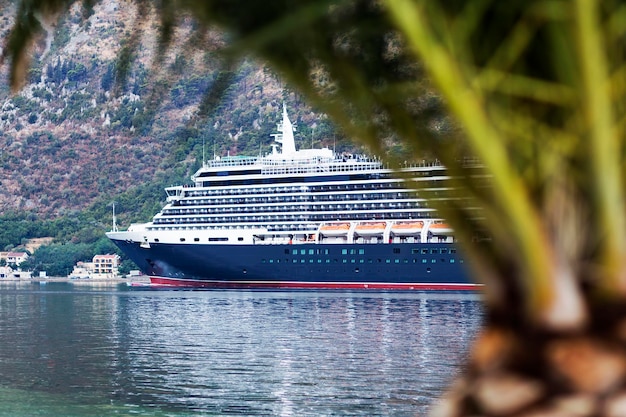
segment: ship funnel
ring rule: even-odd
[[[278,124],[277,129],[282,133],[273,134],[275,141],[282,145],[282,154],[291,155],[296,154],[295,142],[293,133],[295,129],[292,124],[288,116],[285,103],[283,103],[283,115],[282,122]]]

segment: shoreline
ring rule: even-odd
[[[134,276],[127,278],[123,278],[119,277],[115,278],[111,277],[103,278],[81,278],[79,279],[67,277],[47,277],[41,278],[37,277],[29,278],[1,278],[0,283],[64,283],[87,284],[91,283],[98,284],[114,284],[125,283],[142,282],[149,283],[149,277],[144,275]]]

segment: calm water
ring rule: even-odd
[[[0,285],[0,417],[39,416],[309,416],[422,416],[454,376],[480,323],[481,308],[476,295],[460,294],[407,293],[178,291],[131,290],[123,286],[101,288],[63,284],[4,284]]]

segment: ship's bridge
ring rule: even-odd
[[[165,189],[167,196],[167,201],[168,203],[172,202],[177,201],[184,197],[183,188],[185,187],[180,185],[179,186],[175,186],[167,187]]]

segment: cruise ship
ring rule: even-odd
[[[236,156],[218,157],[204,163],[192,177],[193,184],[168,187],[166,205],[149,223],[133,224],[124,232],[115,227],[107,235],[150,279],[151,284],[161,286],[254,289],[469,290],[479,287],[469,279],[463,259],[454,243],[454,232],[420,196],[411,180],[427,182],[420,189],[445,189],[447,176],[446,168],[438,163],[424,163],[404,168],[400,173],[386,167],[380,160],[360,155],[337,154],[331,149],[296,149],[293,126],[283,105],[282,119],[270,153],[253,157]]]

